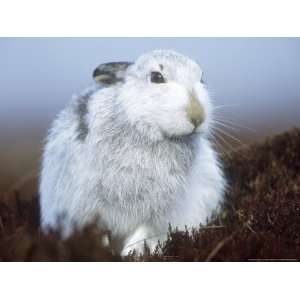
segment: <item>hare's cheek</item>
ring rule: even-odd
[[[180,109],[176,110],[171,110],[173,111],[168,110],[162,111],[158,114],[156,116],[155,122],[161,130],[165,134],[168,136],[179,136],[189,134],[193,131],[194,126],[187,120],[186,115],[184,109]]]

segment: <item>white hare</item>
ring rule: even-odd
[[[167,234],[169,224],[182,228],[204,224],[211,214],[222,201],[225,183],[219,161],[208,139],[211,120],[211,102],[205,86],[202,82],[202,70],[196,62],[176,52],[167,50],[156,50],[139,57],[135,63],[109,63],[100,65],[93,73],[97,85],[78,96],[58,115],[49,133],[43,157],[40,188],[41,221],[43,229],[58,227],[58,216],[63,216],[61,224],[65,237],[71,233],[75,225],[81,227],[92,221],[96,216],[100,216],[101,226],[111,231],[112,235],[123,241],[122,254],[126,255],[130,250],[142,251],[145,238],[152,251],[158,240],[164,240]]]

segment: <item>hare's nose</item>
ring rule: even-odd
[[[197,127],[204,121],[205,117],[205,113],[203,107],[199,101],[197,97],[194,93],[190,93],[189,98],[189,102],[186,108],[187,117],[190,122],[196,127]]]

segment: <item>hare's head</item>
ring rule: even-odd
[[[102,64],[94,71],[94,79],[100,84],[107,86],[118,84],[119,98],[130,123],[144,132],[151,131],[151,135],[158,139],[166,137],[176,137],[198,133],[204,134],[208,131],[211,109],[210,99],[202,80],[202,71],[199,65],[192,60],[176,52],[167,50],[157,50],[140,56],[135,63],[129,63],[125,62]]]

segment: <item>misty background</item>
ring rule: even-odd
[[[92,72],[99,63],[114,61],[133,61],[144,52],[159,48],[173,49],[198,61],[204,71],[204,79],[214,100],[215,105],[224,106],[218,109],[218,114],[229,121],[237,124],[239,131],[233,133],[245,143],[263,139],[265,136],[275,134],[300,125],[300,38],[0,38],[0,192],[7,191],[20,186],[29,180],[36,183],[32,176],[38,168],[44,139],[53,118],[70,100],[72,95],[92,84]]]

